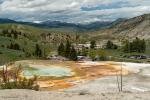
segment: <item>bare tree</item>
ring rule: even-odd
[[[121,63],[121,67],[119,73],[119,75],[116,71],[117,81],[117,87],[120,93],[121,92],[123,91],[123,70],[122,61]],[[120,77],[119,78],[119,76],[120,76]]]
[[[117,81],[117,86],[120,93],[120,84],[118,74],[116,71]]]

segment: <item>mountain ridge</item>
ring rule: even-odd
[[[72,28],[78,31],[84,31],[93,30],[102,29],[106,28],[111,27],[113,22],[111,21],[99,21],[85,24],[75,23],[70,23],[58,21],[49,21],[51,20],[40,22],[41,23],[28,22],[14,21],[16,20],[6,19],[0,18],[0,24],[5,24],[9,23],[14,24],[12,23],[19,24],[29,25],[41,28],[67,28],[65,29],[70,28]]]
[[[98,38],[106,37],[105,39],[109,38],[110,35],[110,39],[116,39],[120,40],[123,39],[121,40],[131,39],[131,40],[137,37],[148,40],[150,39],[150,14],[145,14],[143,15],[142,15],[128,19],[123,20],[118,23],[115,24],[108,28],[104,29],[100,29],[92,32],[93,33],[87,33],[89,34],[91,38],[95,38],[100,39]]]
[[[124,39],[128,39],[128,38],[132,39],[136,37],[139,37],[147,40],[150,39],[150,14],[145,14],[143,15],[142,15],[128,19],[120,18],[115,21],[111,22],[95,22],[87,24],[79,24],[69,23],[57,21],[46,21],[39,23],[23,22],[19,22],[8,19],[5,19],[4,21],[0,19],[0,23],[12,23],[19,24],[28,25],[40,28],[46,28],[50,29],[59,30],[60,32],[63,30],[72,30],[67,32],[80,33],[86,33],[91,39],[96,38],[97,40],[102,39],[119,39],[117,40]]]

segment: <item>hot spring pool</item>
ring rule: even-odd
[[[74,75],[74,71],[73,73],[72,70],[68,68],[62,67],[56,67],[42,68],[37,67],[39,68],[37,68],[33,67],[35,68],[29,67],[27,68],[26,68],[23,70],[22,75],[25,77],[31,77],[35,75],[38,76],[43,76],[58,77],[73,76]]]

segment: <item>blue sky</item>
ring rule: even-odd
[[[150,0],[0,0],[0,18],[7,18],[20,21],[26,21],[37,22],[49,20],[54,21],[59,21],[75,23],[87,23],[97,21],[111,21],[115,20],[119,18],[129,18],[140,15],[148,13],[150,13]]]

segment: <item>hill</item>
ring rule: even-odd
[[[122,20],[122,21],[118,23],[114,22],[112,23],[116,23],[110,27],[105,29],[101,29],[94,31],[92,31],[91,33],[87,33],[91,36],[89,37],[100,39],[119,39],[117,40],[124,39],[129,39],[131,40],[135,38],[136,37],[138,37],[148,40],[150,39],[150,14],[143,14],[145,15],[138,16],[130,19]]]
[[[40,49],[42,53],[40,56],[43,57],[47,55],[51,51],[56,50],[58,45],[62,42],[66,41],[66,39],[68,39],[73,42],[74,41],[76,41],[76,38],[77,34],[70,30],[57,30],[53,28],[54,29],[45,29],[34,27],[29,25],[17,24],[18,23],[14,24],[10,23],[12,24],[0,24],[0,58],[3,58],[4,62],[6,58],[6,60],[15,60],[20,59],[31,58],[36,57],[35,54],[36,45],[38,44]],[[84,41],[81,36],[80,39]],[[2,59],[1,62],[3,62]]]
[[[113,39],[117,40],[124,39],[129,39],[127,38],[133,39],[136,37],[134,36],[142,38],[147,40],[150,39],[150,32],[149,34],[150,28],[150,14],[143,14],[145,15],[138,16],[133,18],[127,19],[120,18],[113,22],[95,22],[87,24],[79,24],[71,23],[56,21],[46,21],[38,23],[25,22],[21,22],[15,21],[8,19],[0,19],[0,23],[4,24],[8,23],[13,24],[19,24],[28,26],[35,27],[42,29],[48,29],[52,31],[56,31],[59,33],[63,32],[68,33],[77,33],[89,35],[88,36],[93,39],[94,38],[96,38],[98,40]]]

